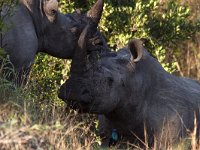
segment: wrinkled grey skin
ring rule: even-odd
[[[35,55],[39,52],[43,52],[58,58],[71,59],[74,53],[75,48],[80,34],[82,30],[85,26],[87,22],[94,22],[98,19],[101,19],[96,15],[101,15],[103,5],[101,4],[104,1],[100,0],[96,2],[94,9],[89,10],[87,14],[74,13],[66,15],[62,14],[58,11],[58,0],[20,0],[19,3],[14,10],[11,19],[10,17],[5,19],[5,23],[11,27],[5,35],[3,39],[3,44],[5,48],[6,53],[10,56],[10,59],[19,77],[17,82],[21,85],[23,73],[26,77],[26,75],[34,61]],[[5,13],[7,8],[5,8],[2,14]],[[95,6],[100,3],[100,6]]]
[[[85,67],[81,66],[84,70],[80,71],[74,71],[75,67],[79,67],[76,65],[72,65],[70,78],[61,87],[58,96],[71,106],[71,108],[76,109],[83,112],[99,114],[99,128],[102,137],[105,137],[103,144],[108,145],[108,140],[111,134],[112,129],[117,129],[118,133],[122,135],[123,139],[134,143],[136,139],[136,136],[144,142],[144,128],[145,126],[148,136],[148,141],[151,146],[156,140],[160,145],[177,143],[180,137],[184,137],[193,131],[194,124],[194,113],[197,117],[197,125],[199,126],[200,85],[197,81],[187,78],[177,77],[166,72],[162,67],[159,62],[148,53],[146,49],[142,48],[143,54],[142,59],[135,64],[132,60],[135,49],[130,50],[126,47],[118,51],[116,56],[107,56],[101,57],[92,63],[87,59],[84,61],[79,57],[73,58],[72,63],[79,62],[81,61],[85,63]],[[84,56],[88,46],[83,47],[76,50]]]

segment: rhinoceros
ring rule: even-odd
[[[103,0],[98,0],[86,14],[82,14],[79,12],[68,14],[63,14],[58,11],[58,0],[20,0],[18,5],[14,9],[11,16],[4,19],[4,23],[11,27],[10,28],[3,37],[3,44],[6,52],[9,56],[10,60],[13,65],[18,77],[16,82],[20,84],[22,83],[23,75],[28,73],[29,70],[34,61],[35,56],[38,52],[42,52],[58,58],[71,59],[74,53],[75,48],[80,34],[82,30],[88,22],[97,26],[102,14],[103,6]],[[0,15],[6,16],[6,12],[9,7],[5,7]],[[99,34],[98,30],[97,32],[93,34]],[[10,77],[13,78],[13,76]]]
[[[130,40],[127,46],[116,52],[116,55],[98,55],[98,57],[91,58],[87,53],[88,48],[87,44],[87,33],[91,28],[87,28],[81,35],[79,41],[79,46],[75,52],[74,58],[72,59],[71,74],[69,78],[60,88],[58,97],[64,100],[72,108],[82,112],[98,114],[99,116],[99,128],[101,137],[104,138],[103,144],[107,146],[113,130],[124,140],[134,143],[137,141],[143,141],[147,140],[149,145],[153,146],[153,143],[161,144],[161,150],[165,145],[178,143],[181,138],[186,137],[193,132],[195,119],[196,117],[197,133],[199,133],[199,128],[200,118],[199,114],[200,98],[200,85],[198,81],[187,78],[175,76],[166,72],[158,61],[153,57],[149,53],[143,46],[141,41],[137,39]]]

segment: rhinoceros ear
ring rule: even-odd
[[[94,22],[97,26],[99,22],[100,21],[103,9],[104,4],[104,0],[98,0],[87,13],[87,17],[92,19],[93,23]]]
[[[133,62],[137,62],[140,61],[141,57],[142,58],[144,50],[143,52],[143,42],[141,40],[137,39],[132,39],[134,40],[130,40],[128,44],[128,47],[131,52],[131,53],[133,57]]]
[[[48,0],[44,1],[44,10],[47,17],[50,22],[52,22],[56,19],[56,15],[58,11],[58,0]]]

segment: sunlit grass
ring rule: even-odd
[[[92,124],[79,120],[82,120],[81,116],[73,112],[66,113],[64,109],[59,107],[54,106],[54,107],[51,106],[47,112],[44,110],[34,110],[39,112],[38,113],[33,111],[32,105],[39,105],[36,103],[32,103],[24,101],[23,105],[20,105],[10,100],[0,105],[0,149],[59,149],[57,150],[64,149],[90,149],[95,142],[95,134],[89,130]]]

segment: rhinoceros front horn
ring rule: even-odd
[[[104,4],[104,0],[98,0],[87,13],[87,17],[91,18],[93,22],[97,25],[98,25],[99,21],[100,21],[103,9]]]
[[[74,54],[72,61],[71,69],[71,73],[76,74],[83,74],[85,70],[86,64],[87,55],[86,44],[86,40],[88,32],[89,25],[87,25],[82,32],[79,38],[77,47]]]

